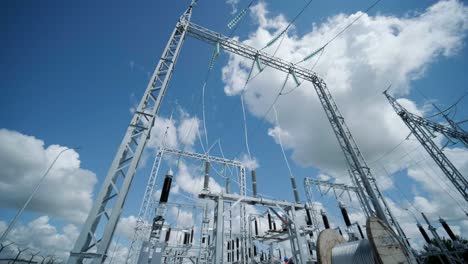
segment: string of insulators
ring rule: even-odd
[[[295,200],[296,203],[300,203],[300,199],[298,194],[296,182],[294,177],[291,174],[290,181],[291,179],[291,183],[293,190],[293,192]]]
[[[226,185],[225,190],[226,188],[226,193],[229,194],[230,192],[230,178],[228,177],[226,177]]]
[[[357,227],[362,239],[364,239],[364,235],[362,230],[359,224],[357,223],[356,222]]]
[[[278,249],[279,254],[279,258],[281,261],[282,258],[281,249]]]
[[[290,70],[290,74],[292,75],[293,79],[297,86],[301,85],[300,84],[299,80],[298,79],[298,78],[293,70]]]
[[[220,44],[218,41],[215,45],[215,50],[214,48],[213,54],[210,61],[209,68],[210,70],[213,69],[214,65],[214,63],[216,59],[219,55],[220,51]]]
[[[257,197],[257,185],[256,174],[255,170],[251,170],[252,184],[252,188],[253,196],[256,197]]]
[[[191,245],[193,243],[194,229],[193,228],[191,230],[190,241]]]
[[[310,209],[307,208],[305,209],[306,213],[306,225],[311,226],[312,224],[312,220],[310,212]]]
[[[270,212],[268,211],[267,215],[268,219],[268,222],[269,230],[272,230],[273,226],[272,225],[272,221]]]
[[[241,20],[245,15],[247,12],[249,8],[248,6],[247,8],[245,8],[234,17],[227,25],[227,26],[229,29],[233,29]]]
[[[432,242],[426,232],[422,226],[422,224],[421,226],[418,222],[417,226],[421,234],[426,242],[426,243],[431,244],[432,244]]]
[[[190,242],[189,241],[190,237],[188,236],[190,236],[189,233],[184,232],[183,244],[186,245]]]
[[[277,230],[276,223],[277,222],[273,221],[273,230],[277,231],[275,230]]]
[[[172,170],[169,170],[164,180],[162,191],[160,197],[159,203],[167,203],[169,196],[172,180],[173,175]]]
[[[255,57],[255,65],[256,65],[258,70],[260,71],[258,72],[262,72],[265,68],[266,67],[262,67],[261,63],[257,54]]]
[[[165,242],[168,242],[170,238],[171,232],[171,228],[168,228],[167,232],[166,230],[165,238]]]
[[[255,219],[254,222],[255,235],[258,236],[258,226],[257,219]]]
[[[349,216],[346,209],[343,204],[340,203],[339,207],[343,217],[345,223],[348,228],[352,225],[350,220],[349,217]]]
[[[253,246],[254,256],[257,256],[257,246],[255,245]]]
[[[326,229],[329,229],[330,227],[328,219],[325,213],[323,211],[321,212],[323,223]]]
[[[230,262],[231,262],[230,256],[231,258],[230,251],[230,241],[227,241],[227,261]]]
[[[310,59],[319,53],[323,50],[324,50],[325,46],[324,46],[320,48],[310,54],[300,61],[298,63],[304,62]]]
[[[447,223],[444,219],[440,218],[439,221],[442,225],[446,232],[453,241],[457,241],[458,239],[458,238],[453,232]]]
[[[204,190],[208,190],[209,186],[209,179],[210,167],[210,163],[209,161],[205,161],[205,167],[204,184]]]

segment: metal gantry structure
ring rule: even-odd
[[[84,259],[92,259],[92,263],[101,263],[105,260],[108,249],[123,208],[124,204],[145,146],[150,136],[153,126],[171,77],[187,31],[188,23],[191,17],[193,4],[189,6],[176,25],[154,72],[148,84],[144,94],[131,120],[124,137],[118,149],[101,188],[70,254],[67,264],[82,263]]]
[[[466,145],[468,138],[468,134],[439,124],[411,113],[406,109],[394,98],[385,91],[384,94],[397,114],[403,121],[431,157],[465,200],[468,201],[468,182],[466,179],[446,156],[438,145],[433,141],[430,133],[429,132],[430,130],[442,133],[444,135],[460,141]]]
[[[78,238],[71,252],[68,264],[81,263],[86,259],[91,259],[93,263],[101,263],[105,260],[107,252],[125,201],[135,174],[143,150],[150,136],[153,125],[166,91],[184,40],[187,35],[219,47],[225,50],[286,73],[292,73],[296,76],[312,83],[323,107],[334,133],[345,156],[352,178],[364,195],[366,210],[394,228],[401,243],[406,250],[407,254],[411,256],[412,252],[404,233],[391,212],[376,183],[375,179],[370,170],[347,126],[344,118],[340,112],[325,83],[315,72],[273,56],[233,39],[190,22],[193,2],[179,20],[168,42],[136,111],[135,112],[98,195]]]

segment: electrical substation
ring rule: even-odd
[[[196,10],[195,0],[178,20],[139,104],[136,109],[91,210],[70,253],[68,264],[85,263],[102,263],[109,258],[110,246],[143,152],[163,100],[185,39],[191,37],[214,47],[213,61],[221,50],[249,59],[253,63],[248,79],[254,68],[260,72],[266,67],[281,71],[297,83],[310,82],[313,86],[334,134],[345,158],[351,184],[347,185],[307,177],[303,182],[297,182],[295,177],[291,175],[289,188],[294,201],[279,200],[262,195],[257,188],[265,179],[239,161],[210,155],[208,149],[205,154],[171,148],[162,143],[153,159],[145,190],[141,190],[142,200],[133,237],[126,260],[126,264],[220,264],[281,263],[286,256],[293,263],[301,264],[382,263],[425,263],[428,257],[435,256],[449,263],[464,263],[463,254],[467,249],[466,244],[460,243],[443,217],[439,219],[429,219],[423,214],[425,221],[414,226],[430,246],[430,251],[422,255],[414,249],[378,186],[376,179],[366,162],[324,80],[311,70],[279,58],[241,42],[191,22],[192,13]],[[468,134],[448,119],[448,126],[437,123],[411,113],[386,91],[384,95],[402,120],[456,189],[465,199],[462,203],[468,202],[468,182],[433,140],[435,134],[440,134],[452,141],[468,147]],[[194,203],[171,202],[172,184],[179,175],[176,169],[162,170],[165,157],[188,160],[199,165],[203,181],[203,187]],[[315,199],[320,196],[331,196],[336,204],[336,213],[329,212],[318,206]],[[180,224],[181,210],[189,211],[198,216],[193,223]],[[362,221],[351,221],[350,210],[361,212],[366,218]],[[440,238],[446,235],[450,237],[456,250],[448,250]],[[222,188],[210,181],[212,174],[220,174],[224,180]],[[229,26],[234,28],[247,11],[247,7],[237,15]],[[433,225],[439,221],[447,234],[442,234]],[[306,196],[302,200],[297,189],[303,187]],[[318,55],[320,49],[309,56]],[[279,36],[268,43],[275,43]]]

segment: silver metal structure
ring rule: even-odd
[[[360,151],[345,122],[344,118],[341,114],[324,81],[314,72],[305,68],[270,55],[264,52],[233,39],[190,22],[187,28],[189,36],[196,38],[213,45],[218,45],[225,50],[252,60],[256,60],[265,65],[278,70],[288,73],[294,73],[297,77],[311,82],[314,87],[341,148],[344,154],[351,173],[354,177],[358,188],[365,190],[366,198],[372,206],[369,211],[387,224],[394,226],[401,241],[405,246],[408,255],[414,259],[409,243],[403,231],[390,210],[378,187],[370,169]]]
[[[148,140],[158,112],[160,107],[186,34],[188,25],[192,12],[192,5],[189,6],[178,22],[168,42],[161,58],[151,78],[144,94],[134,114],[102,186],[78,238],[70,254],[67,264],[82,263],[84,259],[92,259],[92,263],[101,263],[106,259],[106,254],[122,211],[129,189],[134,177],[141,155]]]
[[[410,113],[400,104],[396,100],[396,99],[389,95],[387,91],[384,91],[384,94],[387,98],[395,111],[400,117],[427,152],[452,183],[465,200],[468,201],[468,182],[464,177],[446,156],[433,140],[426,130],[424,128],[429,122],[421,123],[421,119]],[[443,134],[450,134],[446,131],[452,131],[450,135],[455,135],[455,131],[447,128]],[[434,125],[429,126],[434,129]]]

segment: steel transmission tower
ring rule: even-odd
[[[124,203],[135,174],[140,158],[148,139],[170,79],[183,42],[186,34],[188,25],[192,12],[192,3],[179,20],[168,42],[135,113],[134,114],[102,186],[78,238],[70,254],[67,264],[82,263],[84,259],[92,259],[92,263],[101,263],[106,259],[106,254],[122,211]]]
[[[441,125],[434,122],[418,116],[409,112],[384,90],[384,95],[386,96],[393,108],[410,130],[413,135],[414,135],[443,172],[452,183],[460,194],[464,197],[465,201],[468,201],[468,182],[458,170],[450,161],[442,151],[432,139],[428,129],[439,132],[449,137],[460,140],[461,142],[466,143],[468,139],[468,134]]]

